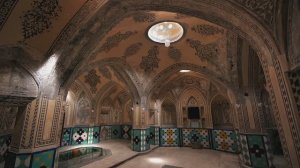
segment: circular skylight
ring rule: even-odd
[[[183,35],[184,31],[182,26],[178,23],[174,22],[161,22],[151,26],[151,27],[148,31],[148,36],[152,41],[160,43],[164,43],[166,47],[170,46],[170,43],[178,41]]]

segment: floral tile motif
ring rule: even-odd
[[[161,137],[160,142],[161,146],[179,146],[179,132],[178,128],[161,128],[160,131]]]
[[[122,126],[122,130],[121,137],[124,139],[131,139],[131,133],[130,133],[132,129],[133,128],[129,125],[124,125]]]
[[[84,144],[88,144],[88,128],[75,128],[73,129],[72,140],[72,144],[75,145]]]
[[[238,149],[237,144],[237,137],[235,132],[230,130],[212,130],[212,131],[213,149],[230,152],[232,152],[236,153]]]

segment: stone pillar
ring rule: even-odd
[[[34,100],[28,104],[23,114],[16,124],[15,130],[12,136],[12,142],[9,151],[9,155],[5,165],[5,167],[41,167],[43,166],[48,167],[52,167],[54,162],[56,148],[60,146],[60,141],[64,108],[62,98],[63,97],[59,96],[53,100],[51,100],[46,97],[40,97]]]
[[[147,100],[146,97],[142,97],[141,102],[142,103],[136,103],[134,106],[133,114],[134,114],[133,120],[132,139],[132,150],[139,152],[142,152],[150,149],[150,135],[149,131],[150,131],[147,124],[147,115],[148,113],[146,105]]]

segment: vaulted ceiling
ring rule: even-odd
[[[70,87],[74,81],[81,83],[95,96],[111,81],[123,90],[127,88],[136,95],[156,87],[157,83],[171,80],[181,76],[179,69],[189,69],[197,73],[196,77],[210,78],[213,82],[222,83],[226,86],[238,86],[238,58],[242,53],[240,43],[247,40],[238,31],[232,30],[226,22],[214,16],[218,5],[205,1],[195,1],[187,3],[179,0],[170,1],[139,1],[129,0],[125,1],[111,0],[66,0],[62,1],[56,0],[49,1],[39,0],[28,1],[8,0],[0,0],[0,7],[1,14],[0,23],[0,47],[8,55],[13,50],[17,48],[21,51],[9,56],[28,66],[31,72],[42,66],[50,57],[57,57],[58,60],[55,67],[59,82],[59,86]],[[254,18],[264,26],[270,33],[275,31],[277,18],[274,14],[279,5],[273,0],[254,1],[250,3],[246,0],[229,0],[222,3],[224,11],[232,7],[237,9]],[[184,36],[177,42],[168,47],[150,40],[147,36],[147,31],[150,26],[161,21],[176,21],[184,27]],[[195,11],[193,4],[197,4],[199,8],[211,8],[210,14]],[[235,18],[227,18],[233,22]]]

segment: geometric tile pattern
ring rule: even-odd
[[[160,128],[159,127],[155,127],[155,145],[159,145],[160,139],[160,133],[159,135]]]
[[[72,145],[77,145],[88,144],[88,132],[89,128],[73,128],[72,135]]]
[[[16,157],[15,164],[15,168],[28,168],[30,167],[31,155],[32,154],[27,155],[26,154],[22,155],[17,155]]]
[[[101,140],[108,140],[112,138],[112,131],[111,126],[101,126],[100,137]]]
[[[71,145],[71,134],[72,128],[65,128],[64,127],[63,132],[61,143],[61,146],[67,146]]]
[[[131,138],[131,132],[132,126],[130,125],[122,125],[122,129],[121,136],[122,139],[126,139],[130,140]]]
[[[11,135],[3,135],[5,136],[1,136],[0,139],[0,165],[2,164],[4,165],[5,158],[7,157],[8,151],[9,146],[11,142]]]
[[[212,130],[212,137],[213,145],[213,149],[230,152],[234,152],[234,153],[238,152],[237,140],[237,136],[235,132],[234,131],[224,130]]]
[[[157,145],[155,144],[156,142],[155,137],[156,139],[155,132],[155,127],[150,127],[149,130],[149,134],[150,144],[153,145]]]
[[[177,128],[161,128],[160,131],[160,145],[163,146],[179,146],[179,129]]]
[[[241,150],[240,148],[241,154],[240,152],[240,157],[244,164],[248,166],[251,166],[251,163],[249,150],[248,146],[247,137],[246,135],[241,134],[239,135],[240,141],[240,146]]]
[[[192,146],[191,139],[191,137],[193,133],[193,129],[189,128],[183,128],[182,131],[182,142],[183,146],[188,147]]]
[[[93,144],[93,140],[94,128],[93,127],[89,127],[91,128],[87,128],[89,129],[88,132],[88,144]]]
[[[145,151],[150,149],[150,142],[149,129],[132,129],[132,137],[131,142],[133,151],[135,151],[140,152]]]
[[[51,168],[53,165],[55,150],[48,150],[48,151],[36,153],[33,154],[32,163],[32,168],[42,168],[40,167],[47,168]]]
[[[182,131],[182,142],[183,146],[192,146],[192,144],[200,144],[205,148],[210,148],[209,137],[209,130],[207,129],[199,129],[183,128]]]
[[[269,167],[268,164],[267,154],[266,150],[264,146],[264,143],[263,136],[259,135],[247,135],[248,149],[249,149],[250,157],[252,165],[252,167]]]
[[[267,154],[266,152],[267,156],[267,158],[269,166],[270,167],[274,167],[273,162],[273,158],[272,151],[269,139],[268,140],[267,136],[263,136],[264,144]]]
[[[94,127],[93,130],[93,138],[92,136],[93,142],[91,143],[95,144],[100,142],[100,127]]]
[[[121,132],[122,132],[121,130],[121,126],[119,125],[112,125],[111,128],[111,138],[114,139],[120,139],[121,137]]]

